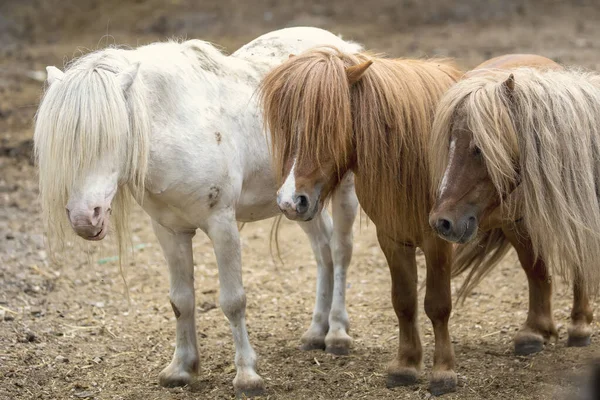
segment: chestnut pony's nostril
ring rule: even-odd
[[[298,214],[302,214],[306,212],[308,210],[309,204],[308,197],[304,195],[300,195],[296,197],[296,210]]]
[[[443,235],[447,235],[451,233],[452,231],[452,225],[451,221],[448,220],[443,218],[439,218],[437,222],[436,226],[439,233]]]

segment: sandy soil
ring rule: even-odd
[[[82,246],[78,240],[52,260],[45,250],[36,185],[36,171],[29,159],[32,120],[42,88],[34,73],[49,64],[61,65],[81,48],[95,48],[114,42],[135,45],[174,35],[210,39],[231,50],[267,30],[298,24],[323,26],[363,43],[368,47],[398,56],[456,56],[465,67],[471,67],[489,57],[509,52],[536,52],[566,63],[598,69],[600,62],[596,38],[600,36],[599,12],[581,2],[567,7],[547,2],[456,2],[456,7],[436,8],[436,1],[429,1],[421,14],[412,1],[404,2],[405,9],[382,0],[368,7],[337,1],[321,7],[318,2],[246,3],[235,7],[233,2],[152,1],[56,2],[25,1],[0,4],[0,399],[225,399],[233,397],[234,351],[227,321],[219,309],[217,269],[210,241],[200,233],[195,240],[197,317],[201,362],[199,380],[189,387],[168,390],[158,386],[158,373],[170,360],[174,344],[174,317],[168,301],[168,278],[166,266],[145,214],[138,209],[132,216],[136,259],[125,267],[132,303],[128,305],[112,242]],[[247,225],[242,231],[244,278],[248,299],[248,321],[251,340],[259,356],[259,371],[266,382],[268,399],[428,399],[427,374],[432,363],[433,337],[431,325],[422,311],[420,317],[425,353],[425,368],[419,385],[389,390],[385,386],[385,365],[395,354],[397,343],[397,322],[389,300],[390,280],[385,260],[376,242],[373,226],[363,219],[355,225],[355,249],[348,280],[348,306],[355,344],[347,358],[298,350],[299,338],[311,319],[316,269],[307,239],[294,223],[283,221],[280,240],[284,265],[273,261],[269,251],[270,220]],[[589,348],[566,348],[566,331],[572,298],[569,288],[557,283],[554,314],[561,338],[538,355],[517,358],[512,351],[512,338],[527,316],[527,284],[514,255],[510,255],[461,306],[455,308],[450,325],[458,363],[459,389],[446,399],[535,399],[566,398],[579,386],[575,378],[600,348],[595,336]],[[425,272],[420,258],[421,281]],[[107,31],[112,37],[101,38]]]

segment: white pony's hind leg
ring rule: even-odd
[[[176,319],[176,346],[172,361],[159,375],[160,385],[168,387],[189,385],[193,375],[197,373],[199,360],[195,324],[195,300],[193,266],[192,238],[196,232],[175,233],[170,231],[153,221],[153,228],[162,248],[169,267],[170,277],[170,300]]]
[[[241,248],[238,227],[233,213],[225,211],[209,218],[207,229],[207,233],[213,243],[218,265],[220,286],[220,305],[230,324],[236,351],[235,362],[237,372],[233,382],[235,391],[237,396],[251,396],[262,395],[264,391],[264,385],[262,379],[256,372],[256,355],[249,341],[245,319],[246,297],[242,282],[241,257]]]
[[[331,309],[329,316],[329,330],[325,339],[326,351],[333,354],[342,355],[348,354],[353,339],[348,335],[349,323],[345,300],[347,270],[351,260],[353,248],[353,225],[358,211],[358,202],[354,186],[354,177],[353,173],[348,173],[332,197],[332,208],[334,227],[332,242],[332,247],[334,274],[333,295]]]
[[[302,336],[301,341],[303,350],[325,350],[325,337],[329,329],[329,316],[331,307],[333,287],[333,263],[330,245],[333,229],[332,219],[325,209],[312,220],[308,222],[298,222],[299,226],[302,228],[309,238],[311,245],[317,264],[317,282],[315,306],[311,324],[307,331]]]

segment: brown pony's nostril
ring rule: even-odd
[[[448,220],[443,218],[439,218],[436,224],[437,231],[442,235],[446,235],[444,236],[451,234],[452,230],[452,225],[451,221]]]
[[[300,195],[296,197],[296,210],[298,214],[302,214],[308,211],[309,205],[308,197],[304,195]]]

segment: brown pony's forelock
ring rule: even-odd
[[[332,160],[338,171],[347,166],[349,149],[352,139],[352,124],[350,112],[350,103],[349,88],[345,72],[345,63],[339,55],[344,54],[332,47],[326,47],[312,52],[295,56],[272,71],[262,81],[260,89],[260,97],[265,118],[265,127],[270,131],[272,156],[277,180],[282,183],[286,167],[285,163],[294,157],[300,162],[319,163],[322,159]]]
[[[448,160],[448,143],[452,124],[459,118],[465,118],[484,157],[489,175],[502,199],[512,187],[520,183],[524,197],[523,220],[531,238],[536,256],[542,257],[551,269],[569,281],[578,276],[590,293],[597,293],[600,282],[600,269],[596,266],[600,255],[600,162],[600,75],[575,70],[559,71],[543,71],[527,68],[519,68],[509,71],[499,71],[467,79],[451,88],[440,103],[433,129],[432,161],[434,188],[439,184]],[[510,73],[515,75],[515,92],[507,93],[503,84]]]
[[[283,178],[287,161],[295,156],[298,162],[317,162],[331,159],[342,173],[351,161],[357,176],[357,191],[370,198],[369,204],[370,216],[390,224],[384,229],[401,229],[407,237],[422,235],[431,203],[427,149],[433,115],[438,99],[462,74],[452,63],[442,60],[394,60],[366,53],[346,54],[334,48],[327,47],[309,51],[293,57],[267,75],[261,86],[261,97],[266,126],[270,131],[272,156],[279,183]],[[355,85],[349,86],[346,68],[369,60],[374,62]]]

